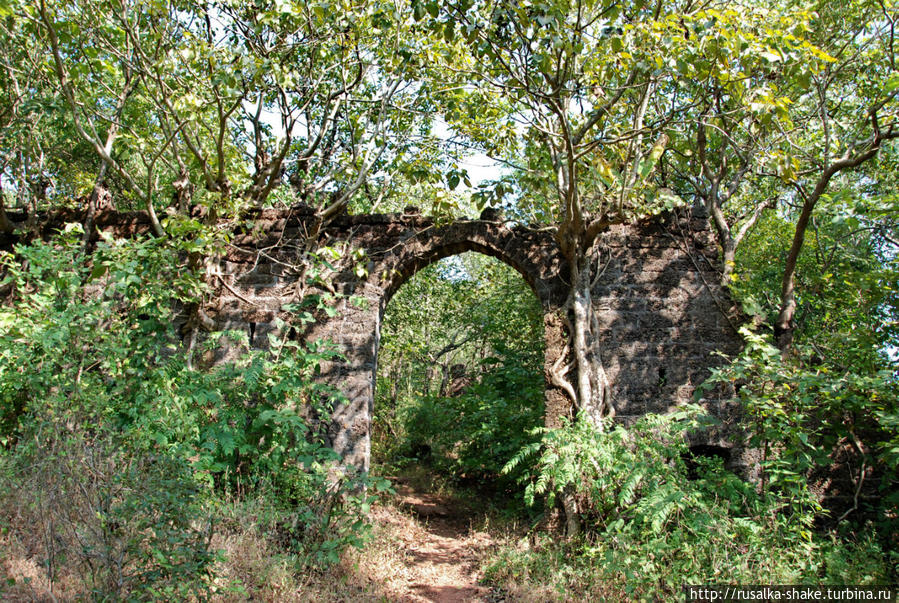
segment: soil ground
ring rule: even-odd
[[[473,513],[470,504],[461,505],[450,496],[419,491],[414,485],[400,481],[395,487],[397,493],[395,504],[375,508],[372,519],[387,533],[392,534],[403,548],[402,555],[403,567],[386,585],[398,601],[452,603],[466,601],[503,601],[504,596],[479,583],[482,577],[480,570],[483,560],[498,544],[496,538],[486,527],[488,520],[483,513]]]

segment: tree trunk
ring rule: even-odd
[[[730,283],[734,268],[735,252],[737,243],[731,233],[731,228],[727,221],[721,206],[717,183],[713,183],[710,189],[705,195],[705,207],[710,216],[723,252],[723,260],[721,268],[720,285],[726,288]]]
[[[723,242],[723,259],[720,284],[723,287],[728,287],[731,283],[735,265],[735,258],[736,246],[733,238],[727,237]]]
[[[0,233],[8,234],[13,232],[14,226],[7,216],[5,209],[5,205],[3,195],[2,182],[0,182]]]
[[[592,283],[591,259],[586,252],[583,258],[579,258],[579,266],[572,266],[572,288],[570,296],[571,315],[571,349],[576,369],[577,410],[583,413],[584,418],[590,421],[599,429],[603,429],[602,419],[613,414],[610,384],[602,363],[598,333],[598,324],[593,307],[591,287]]]
[[[594,276],[592,269],[593,261],[590,253],[587,249],[571,262],[571,279],[572,285],[567,306],[569,311],[570,353],[574,364],[576,381],[573,387],[564,387],[574,399],[575,408],[580,414],[579,419],[589,421],[600,431],[606,429],[603,420],[614,415],[609,379],[602,363],[598,321],[595,315],[591,292]],[[581,524],[577,502],[573,492],[566,492],[560,497],[566,518],[566,532],[568,537],[575,537],[581,532]]]
[[[842,171],[853,169],[875,157],[884,141],[899,138],[899,131],[894,131],[892,124],[886,132],[882,132],[878,126],[877,107],[868,111],[871,120],[874,134],[869,146],[864,151],[852,156],[849,150],[838,160],[830,164],[823,170],[812,191],[807,193],[797,184],[797,189],[803,199],[803,206],[798,219],[791,246],[786,261],[782,279],[781,307],[775,327],[775,333],[779,347],[784,354],[792,347],[795,326],[793,321],[797,307],[795,295],[795,279],[798,261],[812,213],[817,202],[826,191],[832,178]]]
[[[795,296],[795,278],[798,261],[812,212],[818,200],[825,190],[832,174],[826,171],[811,194],[805,197],[802,209],[796,225],[794,235],[786,261],[782,278],[781,306],[774,330],[779,349],[786,354],[793,345],[794,325],[793,321],[797,307]]]
[[[580,516],[578,511],[576,499],[571,492],[565,492],[561,498],[563,509],[565,514],[566,524],[566,533],[567,537],[572,538],[576,537],[581,531],[581,527]]]

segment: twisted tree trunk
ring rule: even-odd
[[[553,382],[567,392],[580,419],[588,421],[601,431],[605,429],[604,420],[615,415],[612,398],[610,381],[602,363],[599,327],[592,300],[592,290],[596,277],[593,260],[589,247],[570,259],[571,288],[563,317],[568,326],[570,364],[562,368],[558,366],[554,367]],[[579,506],[573,491],[567,491],[560,496],[566,519],[566,532],[569,538],[580,534],[581,524]],[[574,368],[573,386],[564,376]]]
[[[592,290],[593,280],[592,259],[587,252],[571,269],[572,285],[569,301],[571,317],[571,338],[570,347],[576,370],[577,396],[575,403],[578,411],[600,429],[603,429],[603,418],[614,415],[610,383],[602,362],[600,340],[598,333],[598,323],[592,301]]]

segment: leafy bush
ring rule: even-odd
[[[86,589],[99,596],[149,598],[182,596],[203,593],[214,556],[209,550],[210,517],[202,511],[203,490],[184,455],[155,435],[160,434],[185,442],[190,433],[190,420],[164,395],[177,363],[165,349],[171,338],[168,316],[173,300],[194,290],[197,282],[177,269],[177,257],[155,242],[103,243],[90,263],[81,251],[80,228],[69,228],[56,244],[38,243],[17,248],[18,258],[0,257],[13,289],[13,305],[0,307],[0,412],[4,418],[1,436],[5,445],[1,490],[8,508],[14,508],[39,529],[45,565],[50,585],[62,572],[76,572]]]
[[[0,457],[0,481],[4,486],[1,498],[5,508],[19,510],[12,526],[19,533],[38,535],[49,584],[72,572],[81,578],[84,588],[97,597],[118,599],[126,596],[140,600],[181,599],[190,595],[201,596],[207,592],[214,553],[209,547],[213,523],[203,508],[203,491],[186,462],[161,451],[135,449],[133,443],[108,429],[43,420],[33,436],[19,444],[14,454]]]
[[[602,430],[582,418],[556,430],[544,430],[542,440],[526,448],[507,465],[507,472],[518,468],[533,456],[537,458],[527,478],[526,497],[529,503],[545,502],[550,505],[563,496],[573,500],[584,524],[583,538],[565,546],[572,554],[563,573],[543,558],[550,553],[537,551],[502,555],[491,568],[493,579],[508,578],[509,572],[551,579],[555,574],[571,588],[600,593],[622,588],[630,597],[674,596],[684,583],[788,583],[815,582],[823,575],[843,584],[857,548],[864,550],[869,562],[866,582],[883,581],[888,574],[888,560],[877,544],[869,540],[836,546],[808,530],[813,514],[807,506],[790,504],[791,500],[774,491],[757,492],[755,487],[724,469],[719,459],[696,459],[698,477],[692,480],[686,459],[690,456],[684,432],[702,427],[705,422],[698,407],[690,407],[671,415],[647,415],[629,428],[606,424]],[[863,577],[850,571],[854,580]]]
[[[746,346],[742,353],[729,364],[714,372],[706,386],[722,383],[737,383],[751,445],[763,452],[760,466],[763,490],[777,494],[788,509],[807,517],[819,516],[823,510],[817,496],[810,491],[809,477],[824,469],[832,479],[836,473],[830,468],[835,452],[842,447],[851,451],[852,459],[840,477],[851,483],[855,496],[854,507],[845,511],[844,518],[859,517],[863,511],[877,519],[882,534],[896,533],[899,496],[899,383],[890,370],[847,370],[819,361],[810,361],[816,352],[799,344],[788,359],[762,335],[743,328]],[[864,486],[877,495],[877,508],[860,509],[859,494]]]
[[[502,468],[521,448],[535,440],[532,429],[543,422],[543,384],[534,379],[532,370],[508,351],[501,362],[497,357],[484,360],[485,369],[480,378],[454,397],[426,397],[410,409],[405,421],[405,430],[410,450],[426,449],[431,451],[430,461],[437,469],[450,474],[481,479],[503,479]]]
[[[77,575],[82,589],[102,598],[180,598],[207,594],[215,554],[208,549],[218,501],[266,495],[272,527],[289,525],[287,549],[307,563],[333,563],[343,547],[362,543],[363,529],[357,512],[368,500],[361,480],[333,472],[337,460],[309,419],[325,422],[336,394],[312,379],[321,361],[336,356],[324,343],[308,346],[277,338],[268,351],[245,351],[237,362],[200,370],[190,361],[173,328],[174,310],[198,298],[202,283],[183,266],[184,251],[171,242],[157,240],[101,241],[91,256],[83,253],[80,228],[73,226],[51,243],[37,242],[0,257],[9,297],[0,308],[0,497],[17,515],[8,517],[14,538],[29,539],[30,523],[39,527],[41,552],[50,586],[63,575]]]

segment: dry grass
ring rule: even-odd
[[[216,601],[348,601],[382,601],[387,598],[377,587],[376,583],[357,578],[347,554],[338,566],[324,571],[299,568],[295,557],[284,552],[273,538],[261,532],[253,515],[243,515],[235,518],[219,530],[212,542],[212,547],[223,552],[223,559],[214,566]]]
[[[11,517],[7,517],[0,535],[0,601],[40,601],[73,600],[83,589],[78,576],[69,572],[56,576],[51,584],[43,558],[44,542],[36,525],[26,525],[25,520],[17,513]]]
[[[372,537],[364,548],[346,550],[339,565],[326,571],[296,571],[290,559],[252,525],[232,526],[214,538],[213,546],[224,551],[226,560],[216,567],[218,600],[227,601],[259,600],[267,601],[462,601],[491,599],[490,589],[477,585],[480,565],[484,557],[498,545],[495,537],[482,530],[470,530],[456,522],[458,518],[436,517],[424,518],[400,504],[390,502],[373,506],[370,516],[373,526]]]
[[[479,584],[483,577],[481,569],[487,559],[501,548],[527,546],[527,541],[515,527],[498,525],[483,513],[479,515],[447,494],[420,494],[414,487],[400,486],[397,498],[373,506],[371,512],[372,536],[364,548],[346,550],[337,566],[323,571],[300,568],[295,557],[285,552],[274,537],[266,532],[252,508],[234,508],[218,523],[211,547],[222,552],[222,559],[215,564],[214,601],[404,601],[543,601],[557,599],[552,593],[534,589],[533,584],[509,582],[501,591]],[[56,577],[51,595],[46,569],[41,564],[42,541],[39,534],[29,532],[24,525],[11,525],[15,518],[5,518],[8,529],[0,537],[0,570],[4,583],[0,587],[0,600],[37,601],[72,600],[85,593],[85,585],[74,575]],[[8,577],[16,581],[12,584],[4,584]]]

